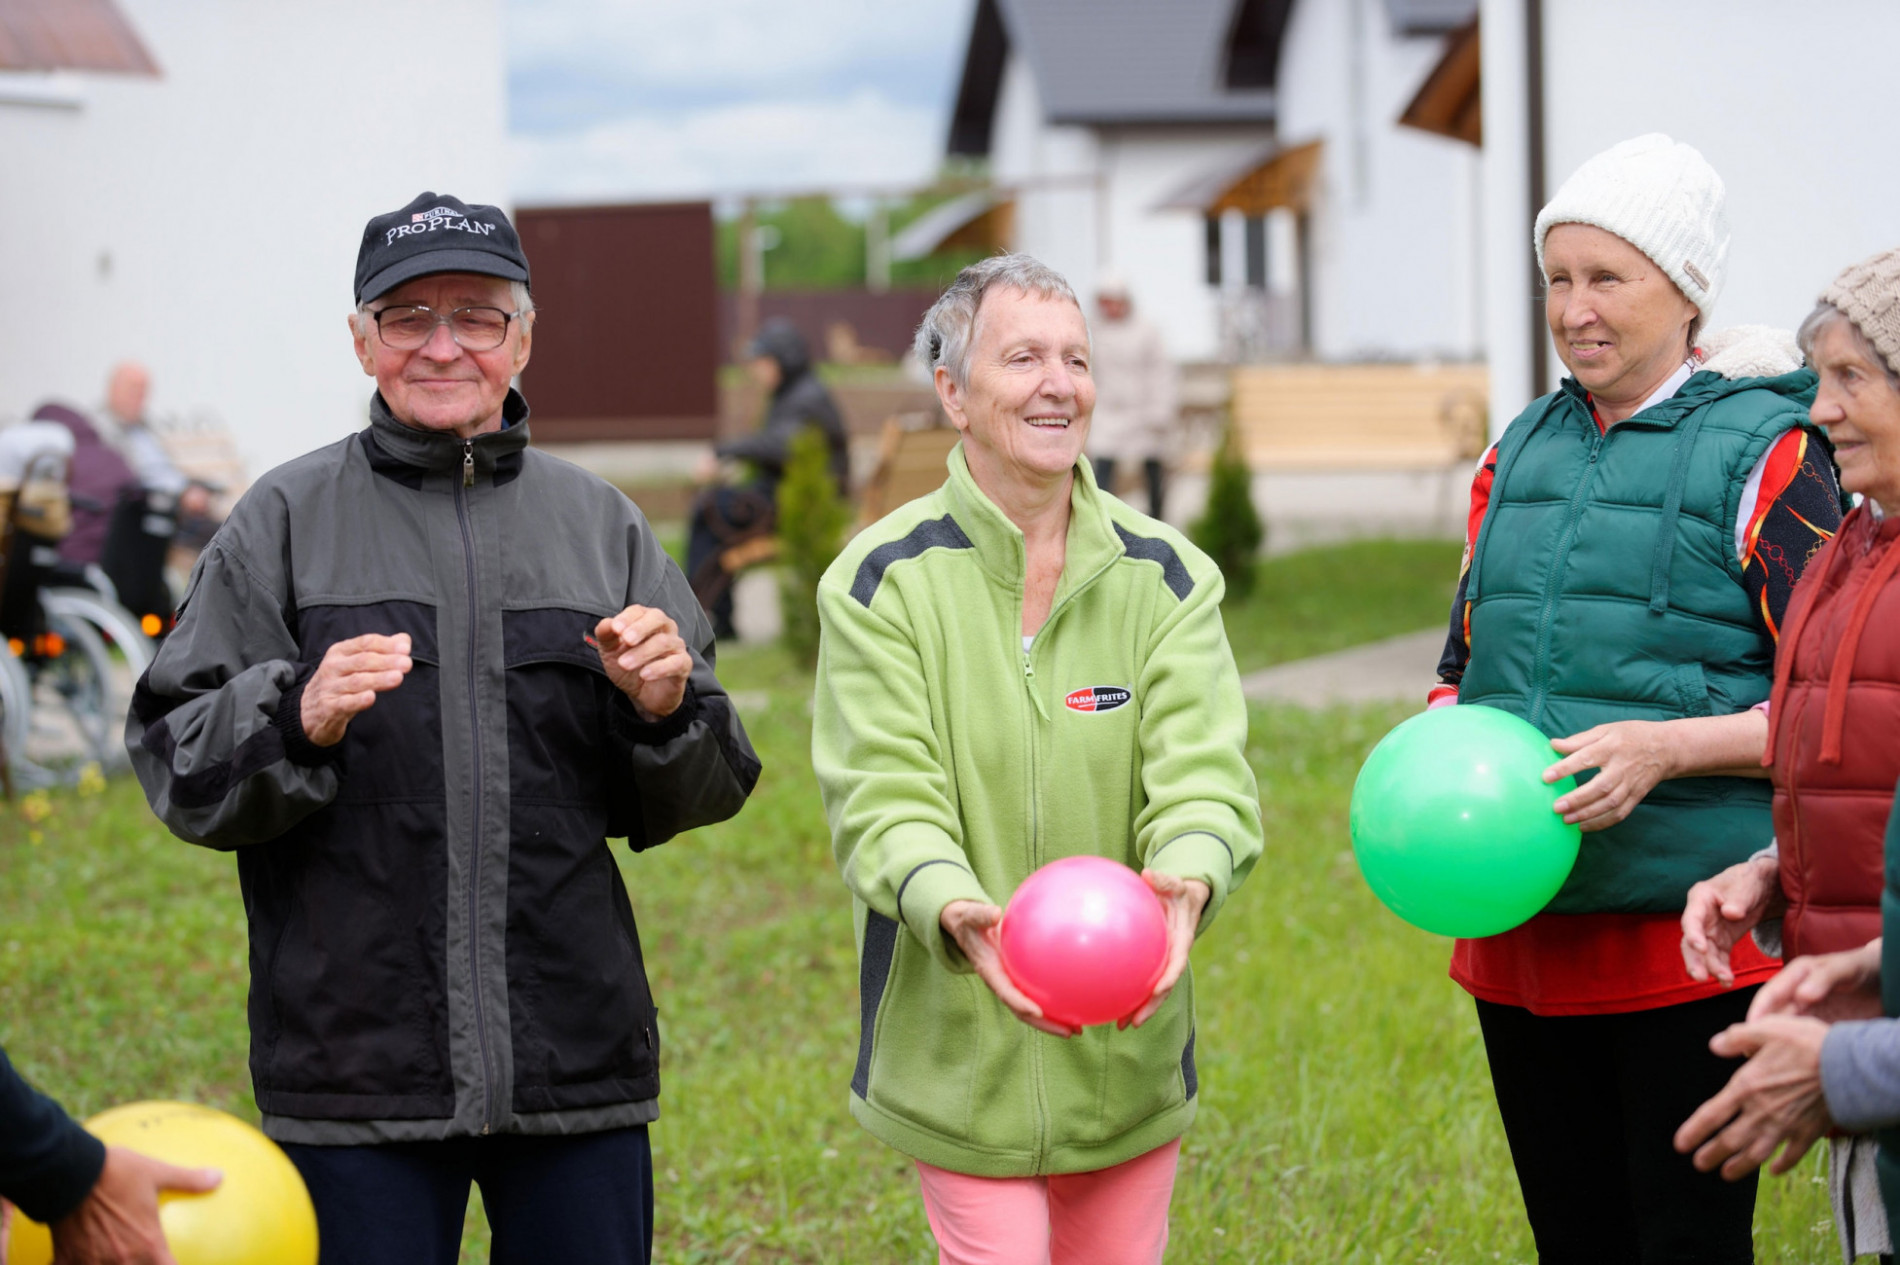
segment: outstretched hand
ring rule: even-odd
[[[659,608],[630,605],[616,615],[599,621],[592,636],[603,667],[610,680],[631,700],[641,717],[652,722],[670,715],[681,705],[693,665],[693,658],[672,617]]]
[[[1186,968],[1202,912],[1211,896],[1209,885],[1199,879],[1187,879],[1144,869],[1141,876],[1155,892],[1163,907],[1167,930],[1168,956],[1162,973],[1149,999],[1133,1014],[1118,1022],[1118,1028],[1140,1027],[1161,1008]]]
[[[1776,915],[1786,904],[1780,885],[1778,860],[1764,858],[1740,863],[1690,887],[1680,924],[1683,931],[1681,951],[1689,976],[1700,983],[1713,978],[1726,988],[1734,985],[1731,950],[1765,918]]]
[[[60,1265],[176,1265],[160,1226],[158,1197],[161,1190],[203,1194],[217,1188],[223,1177],[217,1170],[180,1168],[115,1145],[107,1149],[105,1165],[91,1192],[72,1213],[51,1226],[55,1261]]]
[[[1750,1023],[1775,1015],[1810,1017],[1830,1022],[1881,1017],[1881,939],[1856,949],[1796,958],[1763,985],[1751,1003],[1747,1018]]]
[[[1551,740],[1551,747],[1565,757],[1545,770],[1543,780],[1550,784],[1591,768],[1599,769],[1595,777],[1558,799],[1552,807],[1568,822],[1587,832],[1605,829],[1624,820],[1658,783],[1674,775],[1674,754],[1662,722],[1627,720],[1598,725],[1577,734]]]
[[[1076,1035],[1081,1029],[1059,1024],[1046,1017],[1039,1006],[1014,985],[1003,966],[1000,948],[1000,927],[1003,911],[994,905],[968,900],[954,900],[945,905],[940,915],[940,925],[953,939],[969,961],[976,974],[1020,1021],[1041,1031],[1064,1038]]]
[[[1719,1168],[1725,1180],[1738,1181],[1782,1148],[1768,1168],[1776,1176],[1791,1169],[1833,1124],[1821,1089],[1820,1052],[1829,1025],[1813,1018],[1778,1015],[1729,1027],[1711,1040],[1710,1049],[1723,1057],[1747,1056],[1748,1060],[1715,1097],[1704,1103],[1678,1131],[1673,1142],[1679,1153],[1693,1153],[1693,1167],[1705,1173]]]

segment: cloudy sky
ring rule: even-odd
[[[850,185],[915,183],[929,178],[938,162],[974,0],[503,0],[509,67],[512,185],[518,203],[714,196]]]

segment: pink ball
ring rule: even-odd
[[[1166,921],[1160,899],[1137,873],[1121,863],[1097,856],[1077,856],[1051,862],[1027,877],[1010,900],[999,931],[1004,968],[1015,985],[1057,1023],[1078,1027],[1115,1021],[1134,1013],[1150,996],[1165,967],[1168,950]]]

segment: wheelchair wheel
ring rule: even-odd
[[[116,649],[122,656],[133,681],[137,680],[149,666],[156,652],[156,642],[141,630],[138,618],[119,604],[90,589],[58,587],[42,589],[39,595],[42,608],[50,619],[58,617],[87,623],[101,635],[109,649]]]
[[[32,737],[32,717],[33,685],[26,668],[4,641],[0,639],[0,735],[5,741],[5,756],[15,791],[33,789],[57,781],[56,777],[30,759],[28,753]]]
[[[56,651],[30,664],[34,687],[33,735],[28,754],[40,764],[77,770],[90,761],[107,773],[129,766],[122,739],[133,683],[123,662],[114,657],[96,628],[83,619],[48,613],[49,631],[63,643]]]

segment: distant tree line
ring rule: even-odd
[[[833,289],[865,287],[867,280],[867,222],[844,214],[830,197],[809,197],[762,204],[756,212],[756,224],[776,230],[777,241],[764,255],[763,283],[767,289]],[[980,250],[954,249],[911,261],[892,261],[889,280],[892,287],[943,287],[961,268],[983,256]],[[729,290],[738,288],[741,218],[736,211],[716,221],[716,259],[720,287]],[[955,196],[951,193],[929,192],[915,195],[901,203],[885,203],[889,235],[894,236],[924,213]]]

